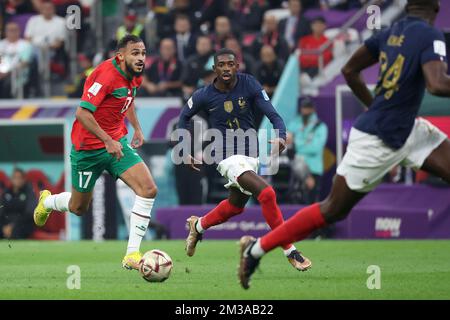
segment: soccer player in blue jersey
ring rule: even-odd
[[[232,217],[242,213],[247,202],[252,194],[259,201],[265,220],[272,229],[282,224],[284,220],[280,210],[277,204],[275,191],[264,179],[257,175],[258,167],[258,157],[257,134],[254,123],[254,110],[259,109],[269,118],[274,128],[279,131],[279,136],[271,142],[281,153],[285,148],[286,130],[284,122],[272,105],[269,98],[263,88],[253,76],[245,74],[237,73],[239,66],[234,52],[225,48],[220,50],[215,54],[213,67],[216,77],[213,83],[194,92],[181,112],[178,128],[185,129],[189,128],[189,120],[198,112],[203,111],[207,114],[211,127],[220,131],[222,138],[222,147],[216,145],[215,156],[220,158],[217,169],[229,182],[225,185],[229,190],[229,197],[221,202],[212,210],[202,217],[193,216],[188,219],[189,234],[186,240],[186,251],[188,256],[193,256],[198,241],[202,239],[203,232],[213,226],[223,223]],[[304,271],[311,267],[311,261],[305,257],[290,243],[286,243],[282,246],[287,259],[297,270]],[[235,142],[234,138],[229,138],[234,134],[242,138],[240,145]],[[189,154],[190,163],[192,168],[198,170],[195,166],[195,159]]]
[[[450,143],[445,134],[424,119],[416,119],[424,94],[425,88],[434,95],[450,97],[450,78],[447,74],[446,46],[443,34],[432,26],[440,8],[440,0],[408,0],[406,8],[407,16],[386,29],[369,38],[354,54],[342,70],[348,84],[354,93],[369,110],[358,118],[350,133],[348,149],[338,169],[331,192],[325,200],[300,210],[296,215],[263,237],[258,239],[247,236],[242,237],[240,241],[241,252],[238,278],[243,288],[248,289],[250,278],[263,255],[278,246],[304,239],[313,231],[326,225],[344,219],[361,199],[378,185],[385,174],[398,164],[426,171],[440,177],[450,183]],[[361,71],[377,63],[380,62],[380,75],[374,98],[361,77]]]

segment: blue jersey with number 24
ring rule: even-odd
[[[368,111],[359,116],[354,126],[358,130],[378,136],[387,145],[394,149],[398,149],[403,146],[412,130],[424,95],[425,87],[425,79],[421,66],[431,61],[443,61],[447,63],[445,38],[441,32],[420,18],[409,16],[397,22],[393,26],[378,33],[365,41],[365,45],[373,56],[380,60],[380,75],[375,92],[376,96]]]

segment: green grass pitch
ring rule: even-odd
[[[313,262],[313,268],[307,272],[299,272],[293,269],[280,250],[275,250],[262,259],[260,270],[255,273],[249,291],[244,291],[237,283],[236,270],[238,259],[238,248],[235,241],[215,241],[207,240],[200,243],[195,256],[190,258],[185,255],[183,241],[144,242],[142,246],[143,251],[156,248],[166,251],[173,259],[174,267],[171,277],[165,283],[147,283],[135,271],[121,270],[121,261],[126,245],[126,241],[109,241],[98,243],[90,241],[72,242],[0,241],[0,299],[171,299],[285,299],[294,300],[317,299],[450,299],[450,241],[305,241],[297,245]],[[68,290],[66,283],[69,276],[67,269],[69,265],[78,265],[81,271],[81,290]],[[379,265],[381,273],[381,289],[367,289],[367,279],[372,275],[367,273],[369,265]]]

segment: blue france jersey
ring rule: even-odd
[[[271,103],[269,98],[259,82],[251,75],[238,73],[236,86],[230,92],[224,92],[220,91],[212,84],[196,90],[184,107],[181,113],[178,128],[188,128],[190,118],[202,110],[207,114],[210,126],[220,131],[223,137],[223,155],[226,157],[237,154],[255,157],[258,155],[257,138],[257,134],[254,122],[255,110],[260,109],[269,119],[273,125],[274,129],[278,129],[280,138],[286,139],[286,128],[283,121]],[[236,143],[232,141],[226,141],[227,132],[235,134],[246,134],[245,143]],[[248,137],[250,135],[252,139]]]
[[[382,31],[365,41],[365,45],[373,56],[379,59],[380,65],[380,75],[375,92],[376,96],[368,111],[359,116],[354,126],[357,129],[370,134],[376,135],[387,145],[394,149],[398,149],[403,146],[411,132],[423,98],[426,84],[422,69],[422,65],[434,60],[447,62],[445,38],[442,33],[420,18],[409,16],[395,23],[392,27]]]

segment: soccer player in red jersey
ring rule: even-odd
[[[450,184],[450,142],[444,133],[424,119],[416,119],[426,87],[431,94],[450,98],[450,78],[447,74],[447,57],[445,39],[442,32],[433,27],[434,22],[440,9],[440,0],[409,0],[406,9],[407,16],[371,37],[357,50],[344,67],[342,72],[354,94],[368,109],[365,113],[361,114],[353,125],[346,154],[338,168],[331,192],[325,200],[302,209],[284,223],[258,240],[248,236],[242,237],[240,243],[241,251],[239,273],[239,281],[244,289],[248,289],[250,278],[263,255],[276,247],[304,239],[313,231],[326,225],[346,218],[354,206],[380,183],[383,176],[398,164],[426,171],[440,177]],[[361,71],[380,62],[380,78],[373,96],[362,79]]]
[[[130,228],[128,245],[126,254],[122,262],[123,267],[129,269],[137,269],[141,258],[140,247],[141,241],[147,230],[157,189],[149,170],[135,150],[143,144],[144,138],[139,122],[136,115],[134,99],[137,89],[142,84],[142,75],[145,65],[146,49],[144,43],[138,36],[128,35],[118,42],[118,50],[116,56],[100,64],[86,80],[80,105],[76,111],[76,119],[73,125],[71,136],[73,145],[70,156],[72,171],[72,191],[53,195],[47,189],[41,192],[39,202],[34,212],[34,219],[37,226],[44,226],[52,210],[63,212],[68,211],[80,216],[88,210],[92,197],[92,192],[96,181],[106,169],[114,178],[123,180],[135,193],[136,197],[130,220]],[[125,123],[125,116],[134,128],[134,135],[130,146],[127,140],[127,129]]]

